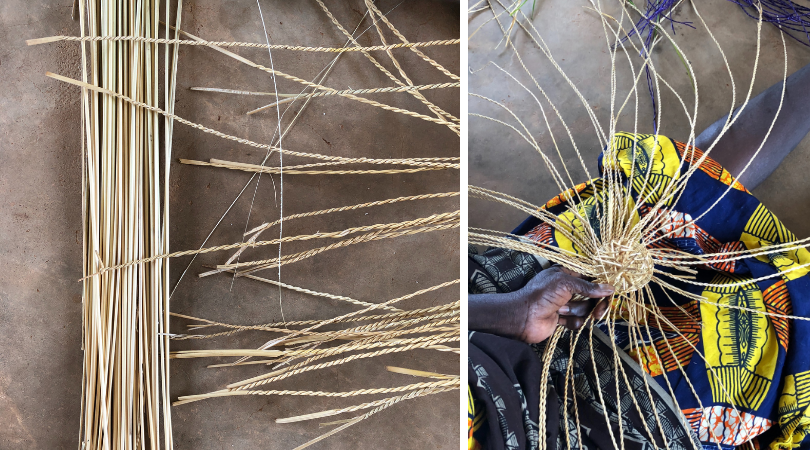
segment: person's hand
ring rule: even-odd
[[[499,294],[480,294],[468,296],[468,325],[470,330],[490,333],[510,338],[521,340],[530,344],[540,342],[551,336],[558,323],[573,330],[581,327],[589,313],[593,312],[596,318],[601,318],[608,306],[608,302],[595,300],[613,295],[614,289],[611,285],[592,283],[583,279],[578,275],[556,266],[542,271],[518,291]],[[582,301],[572,301],[575,295],[591,299]]]
[[[580,328],[592,310],[595,318],[601,318],[608,306],[608,302],[595,300],[613,295],[614,288],[607,284],[596,284],[583,279],[578,275],[559,266],[555,266],[542,271],[515,294],[525,303],[525,320],[521,331],[517,334],[517,338],[528,343],[539,343],[551,336],[558,323],[570,329]],[[594,300],[571,301],[575,294]]]

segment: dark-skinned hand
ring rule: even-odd
[[[541,342],[551,336],[558,323],[570,329],[579,329],[591,312],[599,319],[607,309],[608,302],[597,300],[613,294],[615,288],[606,284],[598,284],[587,281],[580,276],[559,266],[555,266],[542,271],[518,291],[504,294],[486,294],[470,295],[468,299],[468,321],[470,330],[486,332],[520,340],[529,343]],[[588,298],[588,300],[572,301],[575,296]]]

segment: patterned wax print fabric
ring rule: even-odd
[[[568,331],[557,343],[548,374],[547,407],[545,418],[547,449],[566,450],[570,447],[591,450],[607,450],[615,448],[611,435],[623,437],[621,446],[627,450],[661,448],[683,450],[696,448],[697,437],[680,418],[669,395],[655,385],[650,376],[622,350],[617,348],[604,333],[595,328],[593,340],[580,338],[572,353]],[[538,433],[539,401],[539,389],[542,372],[541,359],[546,343],[531,346],[522,342],[486,333],[471,331],[468,338],[468,450],[497,449],[520,450],[537,450],[540,444]],[[551,264],[543,258],[507,249],[490,248],[480,254],[477,248],[470,246],[468,250],[468,294],[514,292]],[[652,387],[651,394],[637,397],[640,414],[626,388],[622,388],[621,402],[616,401],[615,388],[618,384],[614,374],[612,356],[615,352],[618,356],[630,383],[636,390],[643,386],[645,377]],[[564,396],[565,374],[570,354],[572,358],[573,391]],[[654,410],[662,421],[663,434],[653,426]],[[595,375],[592,356],[598,361],[599,377]],[[579,432],[575,432],[577,421],[580,425]],[[668,444],[662,446],[662,435]]]
[[[718,257],[710,257],[706,265],[695,267],[698,273],[693,281],[721,285],[717,287],[701,286],[663,276],[670,285],[708,300],[705,304],[650,283],[655,301],[675,330],[649,316],[645,319],[651,330],[643,333],[643,351],[631,352],[627,327],[617,322],[616,345],[634,354],[644,370],[666,388],[668,378],[678,404],[706,449],[731,449],[751,441],[757,449],[810,448],[810,346],[810,322],[765,315],[756,312],[810,317],[810,277],[804,265],[810,263],[810,253],[804,248],[729,261],[715,261]],[[776,217],[716,162],[707,157],[688,181],[684,193],[658,212],[668,218],[658,235],[680,228],[678,232],[651,244],[649,248],[667,248],[698,255],[739,251],[797,240]],[[617,133],[612,142],[618,161],[605,161],[604,152],[599,159],[600,174],[607,163],[622,168],[624,185],[637,198],[649,202],[638,206],[639,217],[647,215],[669,181],[679,178],[704,155],[700,150],[662,136]],[[537,242],[576,252],[574,244],[550,225],[530,217],[513,232]],[[586,220],[596,221],[597,195],[603,179],[598,178],[572,188],[580,195],[570,201]],[[567,208],[566,196],[560,194],[543,207],[559,216],[573,215]],[[748,309],[722,308],[707,302]],[[672,269],[656,266],[658,270],[672,274]],[[700,216],[695,224],[681,228]],[[649,168],[649,182],[643,182]]]
[[[540,382],[542,367],[540,360],[529,345],[519,341],[485,333],[470,331],[468,335],[468,450],[535,450],[539,448],[538,421],[539,412]]]
[[[550,262],[542,257],[508,249],[496,248],[490,248],[480,254],[475,246],[469,245],[468,250],[468,293],[473,294],[503,293],[516,291],[524,286],[538,273],[542,270],[550,267]]]
[[[606,334],[594,328],[591,340],[587,334],[571,349],[571,331],[566,331],[558,341],[551,359],[545,393],[539,390],[543,367],[541,359],[548,341],[532,346],[516,340],[473,331],[469,332],[468,391],[468,450],[538,450],[543,436],[548,450],[584,449],[591,450],[609,450],[617,448],[628,450],[647,450],[657,448],[673,450],[691,450],[699,447],[696,436],[677,412],[669,395],[652,381],[626,353],[616,349]],[[615,380],[614,353],[618,355],[631,389]],[[545,435],[539,436],[539,399],[542,395],[546,400]],[[572,356],[570,380],[567,376],[568,362]],[[648,394],[645,388],[645,378],[651,389]],[[622,386],[617,396],[616,385]],[[660,422],[663,433],[656,426]]]

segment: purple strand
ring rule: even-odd
[[[646,9],[641,19],[636,23],[636,27],[627,34],[629,35],[620,41],[623,42],[634,36],[639,36],[642,44],[640,54],[641,58],[646,58],[653,41],[656,35],[656,28],[653,24],[654,21],[668,22],[673,33],[675,33],[674,25],[679,24],[694,28],[690,22],[684,22],[676,20],[671,16],[671,10],[679,0],[647,0],[646,5]],[[657,106],[655,98],[655,89],[651,73],[647,65],[645,72],[649,93],[651,98],[653,113],[653,127],[654,133],[657,133]]]
[[[810,46],[810,32],[808,32],[808,26],[810,26],[810,8],[804,6],[798,5],[794,2],[789,0],[762,0],[758,2],[763,8],[762,17],[763,22],[771,23],[782,28],[782,30],[790,37],[806,46]],[[754,19],[758,19],[759,15],[755,7],[753,0],[727,0],[738,5],[745,14]],[[804,35],[804,40],[793,34],[799,33]]]
[[[655,98],[655,90],[652,78],[648,64],[645,69],[649,93],[651,97],[652,102],[653,114],[653,134],[657,134],[657,110]]]
[[[742,11],[751,18],[759,20],[759,12],[754,6],[756,2],[762,7],[762,21],[780,27],[789,37],[806,46],[810,46],[810,7],[799,5],[790,0],[726,0],[739,6]],[[647,0],[645,5],[644,12],[636,25],[621,42],[638,35],[642,46],[640,56],[645,59],[656,34],[656,28],[653,23],[667,23],[674,34],[675,24],[684,25],[695,29],[691,22],[675,20],[672,16],[672,11],[679,0]],[[653,131],[657,134],[657,105],[655,99],[655,89],[649,67],[645,67],[648,89],[652,101],[653,115]]]

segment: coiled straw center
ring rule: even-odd
[[[617,294],[633,292],[647,285],[653,277],[653,271],[654,265],[653,260],[646,247],[640,242],[629,240],[622,240],[606,243],[598,249],[595,259],[601,264],[602,274],[597,277],[598,282],[611,284],[615,289]]]

